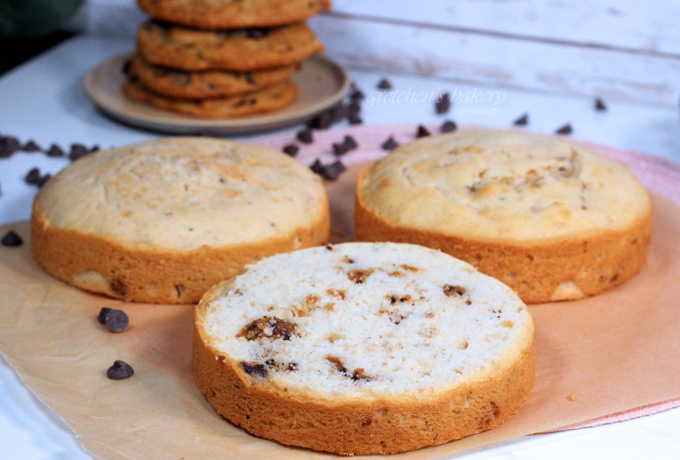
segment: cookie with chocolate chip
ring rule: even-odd
[[[155,21],[150,21],[140,27],[137,39],[138,51],[145,60],[154,65],[187,71],[223,70],[234,71],[248,71],[285,66],[298,63],[311,56],[322,52],[324,47],[312,30],[303,22],[268,29],[260,28],[253,28],[230,30],[197,30]]]
[[[179,99],[205,99],[236,95],[255,91],[285,81],[298,71],[298,65],[294,64],[268,69],[249,71],[212,71],[190,72],[152,65],[140,56],[135,56],[131,61],[128,73],[131,78],[135,78],[145,87],[159,95]]]

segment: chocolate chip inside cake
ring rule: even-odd
[[[526,307],[508,287],[445,254],[419,246],[387,243],[347,243],[274,256],[247,267],[242,274],[209,290],[197,308],[193,366],[195,381],[217,411],[233,423],[258,436],[288,444],[347,455],[399,452],[441,443],[495,427],[517,410],[532,389],[534,366],[533,321]]]

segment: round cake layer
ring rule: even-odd
[[[319,178],[301,164],[281,153],[254,145],[202,138],[168,138],[95,153],[78,160],[50,180],[39,192],[34,202],[32,220],[32,244],[37,260],[53,275],[82,288],[131,301],[163,303],[193,303],[216,281],[233,276],[246,264],[272,254],[325,243],[329,237],[329,213],[327,196]]]
[[[626,167],[583,146],[552,137],[513,131],[479,129],[419,140],[399,148],[387,157],[362,172],[358,181],[356,217],[357,238],[363,241],[392,241],[416,243],[439,249],[473,264],[481,271],[499,279],[517,291],[525,302],[572,299],[595,294],[621,283],[639,271],[645,261],[651,234],[652,203],[647,191]]]
[[[324,10],[329,10],[331,6],[330,0],[238,0],[234,1],[216,0],[137,0],[141,9],[154,18],[198,28],[213,29],[253,27],[268,27],[292,23],[306,19]]]
[[[283,66],[298,63],[314,54],[320,53],[325,49],[312,30],[303,22],[270,29],[254,29],[210,31],[191,29],[153,21],[144,24],[140,27],[137,38],[138,52],[151,64],[187,71],[222,70],[237,71],[249,71]]]
[[[271,69],[241,72],[217,71],[189,72],[151,65],[139,56],[135,56],[131,61],[129,72],[130,77],[137,80],[145,87],[156,94],[170,98],[187,99],[205,99],[236,95],[251,92],[285,81],[297,72],[299,66],[295,64]]]
[[[172,98],[156,94],[134,80],[129,80],[124,82],[121,88],[124,95],[131,100],[149,104],[159,109],[172,111],[199,118],[214,119],[222,119],[242,117],[273,112],[281,109],[295,102],[300,94],[296,85],[289,80],[248,93],[207,99],[195,99],[189,100]]]
[[[197,306],[194,351],[194,377],[199,387],[220,414],[254,434],[288,444],[343,454],[362,454],[398,452],[444,442],[495,427],[515,411],[529,393],[533,383],[534,347],[533,321],[526,307],[508,287],[445,254],[415,245],[352,243],[298,251],[270,257],[248,267],[238,276],[211,289]]]

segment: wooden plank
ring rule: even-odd
[[[346,64],[365,68],[430,75],[480,83],[610,98],[674,106],[680,93],[680,59],[662,56],[508,38],[382,22],[326,16],[320,16],[310,21],[324,43],[330,56]]]
[[[410,0],[334,0],[333,14],[419,23],[432,26],[456,28],[462,31],[473,31],[550,41],[563,41],[578,44],[611,47],[674,55],[680,55],[680,2],[676,0],[503,0],[428,0],[417,2]]]

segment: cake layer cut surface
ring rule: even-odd
[[[299,446],[345,454],[397,452],[443,442],[496,426],[511,414],[528,395],[533,382],[534,336],[533,321],[524,303],[505,285],[476,271],[473,267],[438,251],[414,245],[386,243],[346,243],[274,256],[247,267],[240,275],[211,289],[197,306],[194,351],[194,379],[219,413],[256,435]],[[430,425],[423,433],[409,433],[415,423]]]

